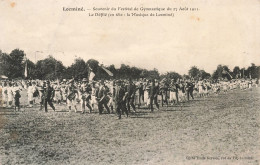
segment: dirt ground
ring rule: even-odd
[[[259,130],[260,122],[260,88],[254,88],[253,91],[246,90],[246,91],[237,90],[231,91],[227,94],[222,93],[218,96],[212,95],[206,98],[200,98],[196,97],[195,100],[184,104],[183,107],[175,106],[160,108],[160,111],[155,111],[152,113],[147,109],[138,109],[136,115],[132,114],[128,119],[123,115],[122,120],[118,120],[116,114],[107,114],[99,115],[96,109],[95,113],[89,114],[84,114],[72,112],[69,113],[64,105],[60,106],[56,105],[57,112],[53,112],[50,108],[48,113],[39,110],[39,106],[32,108],[23,108],[21,112],[14,112],[13,109],[0,109],[0,164],[55,164],[59,165],[64,164],[116,164],[120,165],[125,164],[152,164],[156,165],[161,164],[214,164],[239,164],[243,165],[250,164],[255,165],[259,164],[260,150]]]

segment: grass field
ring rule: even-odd
[[[15,112],[11,109],[1,109],[0,114],[0,164],[88,164],[141,164],[139,165],[148,164],[211,164],[250,164],[255,165],[259,164],[260,150],[259,130],[260,122],[260,88],[254,88],[253,91],[246,90],[246,91],[237,90],[231,91],[227,94],[222,93],[217,96],[210,96],[206,98],[195,98],[195,100],[185,104],[181,107],[173,106],[168,108],[164,107],[152,113],[147,109],[138,109],[136,115],[132,114],[128,119],[124,115],[122,120],[118,120],[116,114],[107,114],[99,115],[96,109],[95,113],[89,114],[84,114],[72,112],[68,113],[65,106],[56,106],[57,112],[53,112],[50,107],[48,114],[43,111],[39,111],[39,107],[33,108],[26,108],[21,112]]]

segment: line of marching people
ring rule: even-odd
[[[246,79],[235,79],[230,81],[226,80],[217,81],[205,80],[200,79],[196,81],[191,79],[183,80],[184,79],[172,80],[164,78],[160,82],[156,79],[146,80],[148,79],[142,79],[134,81],[130,80],[111,80],[89,81],[85,78],[80,81],[73,80],[53,81],[42,81],[38,80],[32,81],[3,81],[0,86],[1,94],[1,107],[13,108],[20,110],[20,101],[21,97],[27,97],[28,102],[27,107],[31,108],[36,106],[36,103],[40,104],[40,111],[43,107],[46,113],[48,110],[48,104],[55,112],[55,104],[66,104],[69,111],[78,111],[77,106],[80,103],[80,112],[85,113],[87,108],[90,114],[96,108],[101,115],[106,108],[107,113],[116,112],[121,119],[121,114],[126,114],[127,117],[131,112],[136,113],[136,105],[139,109],[143,104],[152,111],[155,109],[159,110],[159,101],[162,107],[175,104],[178,105],[193,99],[195,95],[199,97],[206,97],[211,94],[215,94],[218,95],[222,90],[225,94],[229,90],[240,88],[241,90],[250,89],[254,86],[258,86],[258,80]],[[20,91],[26,91],[26,96],[22,95]]]

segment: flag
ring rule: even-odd
[[[93,80],[93,79],[95,75],[93,72],[90,72],[89,77],[89,81]]]
[[[227,73],[231,78],[232,79],[233,79],[232,75],[228,72]]]
[[[224,69],[223,68],[222,74],[228,74],[229,75],[231,79],[233,79],[232,75],[227,71]]]
[[[106,72],[109,76],[113,76],[113,73],[107,69],[105,67],[101,66],[102,69],[106,71]]]
[[[25,68],[24,75],[26,79],[28,76],[28,71],[27,60],[25,63]]]
[[[89,72],[88,70],[88,73],[89,81],[93,80],[94,76],[95,78],[95,72],[94,74],[93,69],[88,65],[90,64],[87,64]]]
[[[3,76],[5,75],[1,75],[0,78],[3,79],[7,79],[9,77]]]
[[[57,77],[57,81],[56,79],[58,85],[60,85],[59,79]]]
[[[23,79],[21,83],[23,88],[26,89],[27,89],[27,85],[26,80],[25,82]]]

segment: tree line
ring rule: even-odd
[[[143,78],[150,79],[154,78],[159,79],[163,79],[163,78],[176,80],[181,78],[208,79],[214,79],[225,78],[229,79],[236,78],[260,78],[260,67],[253,64],[247,68],[239,68],[239,66],[234,67],[232,71],[225,65],[218,65],[215,71],[211,74],[206,72],[206,71],[195,66],[192,66],[188,72],[188,75],[181,75],[176,72],[168,72],[163,74],[159,74],[158,70],[155,68],[151,70],[135,67],[123,64],[117,69],[114,65],[104,66],[94,59],[89,59],[87,62],[80,58],[76,58],[71,66],[65,67],[61,61],[57,60],[52,56],[50,54],[47,58],[38,61],[34,63],[28,59],[26,59],[26,55],[23,50],[15,49],[9,54],[5,53],[0,50],[0,75],[4,75],[11,79],[40,79],[44,80],[47,79],[51,80],[58,79],[80,79],[88,77],[90,72],[96,73],[94,79],[109,79],[111,78],[102,67],[104,67],[109,70],[113,73],[113,78],[120,79],[126,79],[130,78],[135,79]],[[25,77],[24,72],[27,64],[27,71],[28,75],[29,76]]]

